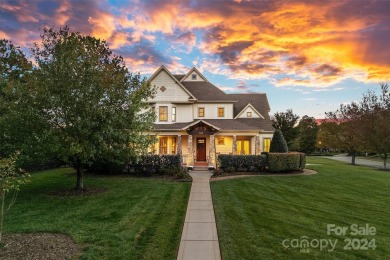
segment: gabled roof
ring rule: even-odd
[[[180,81],[182,82],[191,75],[191,73],[195,71],[205,82],[209,82],[208,81],[194,66],[183,78],[182,77]]]
[[[253,108],[251,109],[255,111],[254,112],[258,114],[259,117],[264,119],[264,115],[263,117],[262,114],[250,103],[249,103],[234,117],[236,118],[240,117],[243,112],[248,108],[250,108],[248,107]]]
[[[196,99],[192,93],[186,89],[174,75],[163,65],[162,64],[159,68],[148,80],[150,82],[163,70],[181,87],[192,99]]]
[[[249,94],[228,94],[231,100],[237,100],[237,103],[234,104],[234,117],[235,117],[249,104],[251,104],[264,118],[265,119],[269,120],[269,114],[270,108],[267,97],[265,93],[255,94],[257,93],[251,93]]]
[[[182,128],[182,130],[185,130],[199,123],[203,123],[217,130],[220,130],[220,128],[215,126],[211,124],[205,120],[196,120],[198,121],[193,121],[195,122],[191,123],[188,125]]]
[[[174,74],[173,76],[179,81],[186,75],[184,74]]]
[[[209,82],[197,81],[187,82],[189,81],[182,81],[183,86],[189,91],[200,101],[226,101],[233,102],[233,99],[227,94],[223,91]]]

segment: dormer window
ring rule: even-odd
[[[196,74],[192,74],[192,80],[197,80],[197,75]]]
[[[218,110],[218,117],[224,117],[224,108],[223,107],[219,107]]]
[[[198,117],[204,117],[205,115],[205,109],[203,107],[199,107],[198,110]]]
[[[247,112],[247,117],[252,117],[252,112]]]

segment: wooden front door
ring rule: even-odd
[[[206,138],[197,138],[197,155],[196,160],[199,161],[206,161]]]

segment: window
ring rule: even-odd
[[[167,121],[168,119],[168,107],[166,106],[160,106],[159,109],[159,121]]]
[[[176,138],[174,137],[172,137],[171,152],[172,154],[176,154]]]
[[[219,137],[218,140],[217,144],[220,145],[224,145],[225,143],[224,142],[224,138],[223,137]]]
[[[204,117],[205,115],[205,109],[203,107],[199,107],[198,110],[198,117]]]
[[[172,122],[176,122],[176,107],[172,107]]]
[[[218,108],[218,117],[224,117],[224,109],[225,108],[222,107]]]
[[[240,155],[249,155],[250,153],[250,140],[237,140],[237,154]]]
[[[159,140],[159,154],[167,154],[167,142],[168,138],[166,137],[161,137]]]
[[[271,140],[271,138],[264,138],[263,141],[263,152],[269,152]]]
[[[247,117],[252,117],[252,112],[247,112]]]
[[[196,80],[197,79],[197,75],[196,74],[192,74],[192,80]]]

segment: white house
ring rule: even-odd
[[[161,154],[182,154],[183,163],[190,167],[198,165],[207,165],[214,168],[217,154],[258,154],[269,150],[270,142],[274,130],[269,116],[270,108],[266,94],[262,93],[256,94],[227,94],[211,83],[194,67],[186,75],[174,75],[162,66],[150,77],[149,82],[158,89],[156,96],[149,101],[151,108],[155,110],[157,117],[155,124],[155,130],[152,134],[156,135],[158,142],[150,149],[150,153]]]

